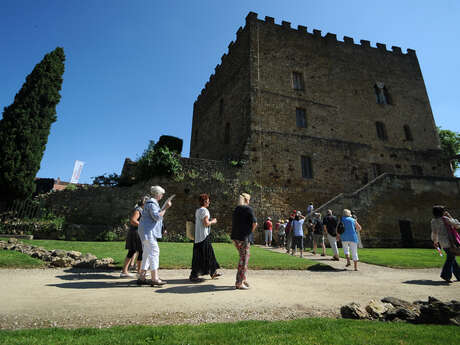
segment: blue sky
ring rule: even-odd
[[[216,66],[239,27],[244,25],[248,11],[258,12],[260,18],[271,15],[278,24],[283,20],[291,22],[293,27],[304,24],[310,32],[314,29],[335,33],[341,41],[344,36],[370,40],[373,47],[378,42],[401,47],[405,53],[406,48],[416,49],[437,126],[460,132],[459,110],[460,50],[459,41],[460,1],[454,0],[361,1],[323,0],[282,1],[260,0],[207,1],[115,0],[48,1],[40,0],[0,0],[0,104],[2,108],[12,103],[26,77],[46,53],[58,46],[64,47],[66,58],[66,69],[60,103],[57,108],[58,118],[52,129],[38,176],[70,180],[75,159],[86,162],[79,182],[90,183],[93,177],[105,173],[120,172],[126,156],[134,159],[141,154],[151,140],[157,141],[161,134],[178,136],[184,140],[183,156],[188,157],[193,103]]]

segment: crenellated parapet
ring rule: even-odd
[[[242,36],[247,33],[251,24],[266,25],[276,27],[313,39],[323,41],[326,45],[337,46],[352,47],[356,49],[362,49],[371,52],[386,54],[390,54],[394,56],[406,56],[410,58],[416,57],[416,51],[408,48],[405,54],[400,47],[394,46],[389,50],[385,44],[377,42],[374,48],[370,41],[362,39],[359,43],[355,43],[354,39],[344,35],[342,42],[338,39],[336,34],[332,33],[327,33],[323,35],[321,30],[314,29],[309,33],[307,26],[299,25],[295,28],[291,28],[291,23],[283,20],[280,24],[275,23],[275,18],[266,15],[264,19],[259,19],[257,13],[250,11],[246,17],[246,25],[238,29],[236,33],[236,40],[229,43],[227,52],[222,55],[220,64],[216,65],[214,72],[210,77],[201,92],[196,101],[197,103],[201,100],[208,94],[208,90],[211,89],[211,85],[218,80],[217,76],[224,73],[222,66],[228,66],[237,63],[237,59],[234,53],[240,45]]]
[[[291,27],[291,23],[283,20],[280,24],[276,24],[273,17],[266,16],[264,20],[258,18],[258,13],[250,12],[246,18],[246,24],[254,23],[278,26],[278,27],[300,33],[304,35],[308,35],[318,39],[322,39],[330,43],[335,43],[349,45],[366,49],[371,49],[378,50],[383,52],[390,53],[397,55],[404,55],[415,56],[415,50],[411,49],[407,49],[407,54],[403,53],[400,47],[393,46],[389,51],[385,44],[380,43],[376,43],[376,47],[371,47],[370,41],[366,40],[361,40],[359,44],[355,44],[353,38],[345,36],[343,37],[343,41],[338,40],[336,34],[330,33],[325,34],[327,35],[322,36],[321,30],[313,29],[311,33],[307,31],[307,27],[302,25],[298,25],[297,29]]]

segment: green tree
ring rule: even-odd
[[[443,152],[443,159],[449,160],[460,153],[460,133],[448,130],[442,129],[438,126],[438,131],[441,144],[441,148]],[[455,160],[453,165],[455,170],[459,167],[459,162]]]
[[[162,176],[175,177],[183,170],[179,159],[179,155],[175,152],[170,150],[167,146],[155,145],[154,141],[150,141],[148,147],[144,152],[142,156],[137,160],[136,173],[135,173],[137,181],[146,180],[155,176]]]
[[[45,55],[42,61],[36,65],[32,72],[26,78],[25,82],[20,90],[16,95],[13,103],[9,106],[4,108],[3,117],[0,121],[0,198],[6,201],[29,197],[35,190],[34,178],[40,168],[40,164],[45,150],[52,123],[56,121],[56,107],[60,100],[60,93],[63,79],[65,55],[63,49],[59,47]]]

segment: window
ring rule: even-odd
[[[293,82],[293,86],[294,90],[304,90],[304,82],[302,73],[298,72],[293,72],[292,74]]]
[[[312,177],[313,179],[312,167],[311,158],[306,156],[301,156],[301,163],[302,173],[302,177],[311,179]]]
[[[226,123],[225,127],[224,138],[224,144],[229,144],[230,142],[230,123]]]
[[[219,115],[222,115],[224,110],[224,102],[222,98],[219,103]]]
[[[413,137],[409,126],[408,125],[404,125],[403,129],[404,127],[405,139],[408,141],[413,141]]]
[[[380,122],[376,122],[377,137],[381,140],[387,141],[386,140],[388,139],[386,129],[384,123]]]
[[[417,165],[413,165],[411,166],[413,175],[418,176],[423,176],[423,170],[421,166]]]
[[[306,128],[307,126],[306,116],[306,112],[305,109],[300,108],[296,108],[296,124],[298,128]]]
[[[390,104],[389,94],[383,82],[377,82],[374,86],[374,92],[375,90],[377,104]]]
[[[376,163],[372,163],[372,167],[374,179],[375,178],[379,176],[383,173],[383,170],[381,165]]]

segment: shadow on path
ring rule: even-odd
[[[235,290],[235,286],[220,286],[210,285],[194,284],[192,285],[169,287],[158,288],[155,292],[160,293],[165,293],[186,294],[190,294],[206,292],[221,291],[226,291]]]
[[[402,282],[405,284],[423,285],[436,286],[449,286],[450,284],[444,281],[436,280],[437,281],[431,280],[410,280]]]
[[[114,279],[119,280],[121,279],[117,276],[113,276],[112,274],[100,273],[77,273],[73,274],[59,275],[55,277],[64,280],[91,280],[106,279],[104,280],[110,279]]]
[[[46,286],[63,288],[70,289],[91,289],[114,288],[120,288],[133,287],[137,287],[136,280],[125,280],[123,281],[121,280],[117,282],[101,282],[87,281],[73,282],[57,284],[47,284]]]

